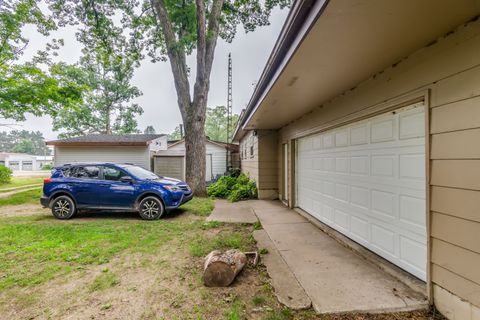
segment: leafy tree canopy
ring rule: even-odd
[[[143,109],[131,101],[142,94],[136,86],[130,85],[135,69],[139,64],[140,55],[138,47],[134,43],[130,43],[121,28],[108,18],[110,11],[102,12],[95,1],[83,1],[80,5],[82,9],[80,13],[82,19],[77,20],[80,26],[76,34],[77,39],[83,46],[82,55],[78,64],[73,68],[64,68],[64,77],[74,82],[84,85],[91,90],[84,96],[84,101],[75,108],[62,110],[54,118],[53,126],[54,130],[63,130],[61,137],[77,136],[82,134],[99,133],[111,134],[116,133],[139,133],[135,117],[143,113]]]
[[[17,62],[28,44],[28,39],[22,35],[22,27],[31,24],[36,25],[39,32],[44,35],[48,35],[56,26],[53,20],[45,16],[37,5],[35,0],[14,0],[0,3],[0,117],[24,121],[26,112],[37,115],[48,114],[54,114],[63,108],[67,108],[81,100],[85,88],[65,79],[57,72],[58,68],[49,69],[46,59],[42,58],[21,64]],[[48,49],[55,49],[62,45],[62,41],[55,41]]]

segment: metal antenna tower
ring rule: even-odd
[[[226,142],[229,143],[230,141],[230,134],[232,131],[232,78],[232,64],[231,53],[229,53],[228,58],[228,82],[227,103],[227,133]]]
[[[232,64],[231,53],[229,53],[228,58],[228,78],[227,101],[227,130],[226,143],[230,143],[230,134],[232,131],[232,76]],[[231,158],[231,153],[229,149],[227,147],[226,158],[226,165],[227,171],[230,171],[232,165],[230,160]]]

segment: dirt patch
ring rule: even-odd
[[[42,215],[46,215],[51,214],[50,209],[43,208],[38,204],[24,204],[20,205],[9,205],[0,207],[0,217],[8,217],[21,216]]]

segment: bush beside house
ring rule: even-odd
[[[208,187],[208,195],[211,196],[221,198],[227,198],[229,201],[234,202],[245,199],[252,199],[257,198],[257,188],[255,183],[252,179],[251,181],[248,176],[244,174],[241,174],[236,177],[234,176],[222,176],[219,180]]]
[[[13,171],[9,168],[3,165],[0,165],[0,184],[5,184],[11,182],[12,172]]]

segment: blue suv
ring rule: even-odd
[[[74,216],[77,211],[85,209],[92,210],[114,210],[138,212],[143,220],[157,220],[170,210],[176,208],[192,199],[193,193],[186,183],[176,179],[159,176],[141,167],[130,164],[96,163],[81,163],[64,165],[53,169],[51,177],[44,180],[43,195],[40,201],[43,207],[51,208],[53,215],[59,219],[68,219]]]

